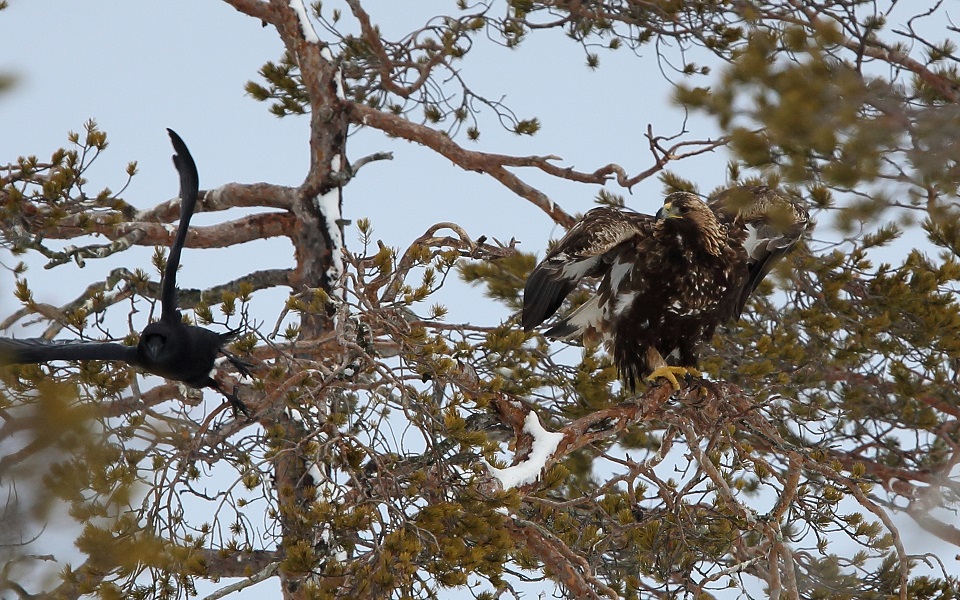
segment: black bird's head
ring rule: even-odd
[[[153,361],[160,361],[163,357],[163,353],[167,342],[166,337],[158,332],[150,332],[146,329],[141,336],[139,344],[140,349],[146,359]]]

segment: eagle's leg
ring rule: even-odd
[[[693,367],[662,365],[651,372],[645,379],[652,382],[661,377],[668,380],[675,390],[679,390],[681,387],[677,377],[682,376],[686,377],[691,375],[697,377],[701,377],[701,372]]]

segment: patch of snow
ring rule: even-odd
[[[223,185],[207,190],[204,196],[204,204],[218,204],[221,198]]]
[[[342,70],[338,68],[335,81],[337,97],[342,100],[346,99],[345,89],[343,79]],[[333,64],[335,61],[334,57],[328,46],[321,46],[321,57],[329,63]]]
[[[289,6],[294,10],[297,15],[304,38],[309,42],[319,44],[320,40],[313,26],[309,20],[306,8],[302,0],[289,0]]]
[[[470,480],[472,476],[472,472],[468,471],[465,469],[456,465],[450,465],[450,469],[454,474],[458,476],[461,481],[466,482]]]
[[[338,502],[342,496],[340,487],[333,481],[323,473],[318,463],[313,462],[309,467],[308,472],[309,476],[313,479],[316,489],[316,499],[320,501]]]
[[[325,484],[326,480],[316,463],[312,463],[308,470],[308,473],[314,481],[315,487],[317,487],[317,496],[319,497],[322,486]]]
[[[340,189],[336,187],[323,194],[316,197],[316,204],[318,209],[323,217],[327,227],[329,237],[331,241],[331,265],[327,272],[328,279],[334,294],[338,299],[343,299],[343,291],[337,284],[344,270],[342,257],[343,243],[339,223],[341,219],[340,204]],[[338,161],[339,157],[333,160]]]
[[[531,411],[526,416],[523,430],[532,436],[533,440],[530,453],[526,460],[518,464],[503,469],[499,469],[488,464],[486,465],[492,476],[499,480],[504,490],[532,483],[536,481],[544,468],[547,460],[552,456],[563,437],[563,433],[547,431],[541,424],[537,413]]]

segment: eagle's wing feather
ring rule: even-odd
[[[16,339],[12,338],[0,338],[0,364],[33,364],[57,360],[73,361],[82,360],[122,361],[132,364],[138,363],[136,347],[123,345],[118,343],[50,340],[39,338]]]
[[[765,186],[736,186],[723,191],[708,204],[727,226],[732,228],[731,237],[740,237],[748,258],[747,263],[748,275],[738,293],[729,316],[734,320],[739,318],[749,297],[773,268],[800,240],[811,225],[806,207],[800,202]]]
[[[607,207],[598,207],[587,212],[565,235],[543,261],[536,266],[525,284],[522,323],[524,329],[529,331],[554,314],[565,298],[576,286],[581,278],[600,276],[609,260],[608,253],[620,244],[636,235],[649,236],[654,220],[649,215],[627,212]]]

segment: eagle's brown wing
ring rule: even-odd
[[[624,211],[608,207],[598,207],[587,212],[566,234],[535,268],[527,280],[524,290],[522,324],[524,329],[529,331],[554,314],[568,294],[576,287],[579,280],[585,277],[597,277],[603,274],[612,259],[614,249],[623,242],[637,236],[646,237],[652,235],[654,218],[649,215]]]
[[[736,186],[719,193],[708,204],[728,228],[730,240],[740,240],[747,254],[748,275],[731,306],[732,312],[727,316],[734,320],[739,318],[748,299],[766,276],[785,255],[792,250],[812,225],[807,209],[802,203],[766,186]]]

